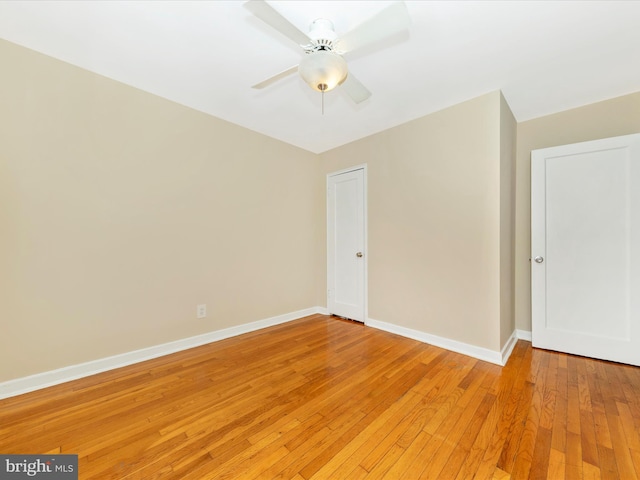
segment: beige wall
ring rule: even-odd
[[[520,123],[517,128],[517,167],[516,190],[516,276],[515,280],[516,294],[516,327],[522,330],[531,331],[530,265],[529,261],[530,251],[530,150],[640,132],[640,92],[628,95],[543,117]]]
[[[514,327],[530,331],[529,253],[530,221],[530,150],[640,131],[640,93],[517,124],[500,92],[494,92],[347,145],[318,156],[0,40],[0,228],[0,382],[319,305],[326,305],[325,174],[362,163],[368,164],[369,212],[369,317],[496,351],[504,345]],[[208,304],[208,319],[195,320],[195,305]]]
[[[87,361],[324,304],[324,228],[318,221],[324,214],[324,181],[316,155],[0,40],[0,323],[0,382]],[[208,318],[195,319],[196,304],[208,304]]]
[[[322,154],[323,169],[327,173],[363,163],[368,164],[368,218],[369,314],[371,318],[496,351],[500,349],[500,234],[501,224],[500,195],[501,163],[500,159],[501,103],[499,92],[494,92]]]
[[[515,172],[516,150],[516,136],[517,124],[508,104],[501,93],[500,98],[500,231],[500,345],[502,349],[515,330],[514,295],[515,297],[514,282],[515,268],[514,264],[515,248]]]

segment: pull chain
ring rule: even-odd
[[[323,116],[324,114],[324,94],[328,87],[327,84],[323,83],[319,83],[321,84],[318,84],[318,90],[320,90],[322,95],[321,105],[322,105],[321,109],[322,113]]]

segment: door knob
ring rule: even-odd
[[[357,251],[356,256],[359,258],[363,257],[363,253],[362,252],[358,252]]]
[[[543,263],[544,259],[544,258],[540,256],[536,256],[534,259],[535,262],[538,263]]]

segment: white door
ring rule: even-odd
[[[366,294],[365,205],[365,168],[361,167],[354,170],[327,175],[327,248],[328,266],[327,270],[328,286],[327,302],[329,313],[364,322],[366,313]]]
[[[534,346],[564,352],[636,365],[640,365],[640,133],[618,137],[532,151],[532,338]]]

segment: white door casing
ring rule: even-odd
[[[329,313],[364,322],[366,318],[366,269],[367,263],[366,240],[366,166],[359,166],[349,170],[332,173],[327,176],[327,278],[328,282],[327,295],[327,304]]]
[[[532,221],[532,346],[640,366],[640,134],[618,137],[532,151],[531,169],[532,183],[531,215]]]

